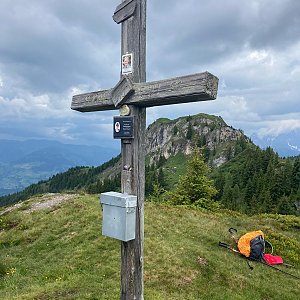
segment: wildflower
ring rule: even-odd
[[[16,273],[16,268],[11,268],[5,273],[8,275],[14,275],[12,274]]]

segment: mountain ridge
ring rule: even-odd
[[[157,165],[171,157],[175,157],[174,164],[178,155],[182,155],[179,164],[183,164],[194,147],[203,147],[206,161],[210,163],[214,167],[222,165],[243,150],[251,141],[240,130],[236,130],[226,124],[222,118],[205,114],[199,114],[194,116],[186,116],[178,118],[174,120],[164,119],[160,119],[151,124],[146,131],[145,143],[146,147],[146,164],[151,165],[155,164]],[[34,184],[25,189],[23,194],[31,195],[35,193],[48,191],[58,192],[62,189],[68,190],[77,189],[84,189],[90,193],[95,193],[106,188],[118,188],[121,165],[120,159],[113,159],[104,164],[105,168],[101,166],[93,168],[78,167],[70,169],[64,173],[60,173],[38,184]],[[184,172],[184,166],[180,167],[173,166],[168,169],[169,185],[176,183],[176,178]],[[153,186],[153,180],[148,179],[146,183],[146,192],[151,194]],[[21,191],[20,198],[24,198]],[[83,182],[78,185],[79,180]]]
[[[259,212],[264,213],[299,214],[300,176],[300,156],[295,158],[282,159],[270,147],[263,151],[250,140],[241,130],[237,130],[227,125],[221,117],[204,114],[181,117],[175,120],[159,119],[149,126],[146,132],[145,144],[146,148],[145,175],[145,196],[153,196],[159,201],[163,201],[162,193],[174,190],[181,176],[186,174],[188,161],[194,149],[200,149],[201,157],[213,170],[212,174],[218,193],[213,200],[228,208],[251,214]],[[32,195],[50,192],[83,192],[94,194],[110,191],[121,191],[120,185],[121,161],[120,157],[116,157],[98,167],[74,167],[63,173],[58,173],[47,180],[31,185],[21,192],[7,197],[0,198],[0,204],[4,205],[26,199]]]
[[[146,153],[151,156],[150,163],[156,160],[163,155],[166,160],[172,155],[177,155],[180,151],[186,155],[190,155],[194,147],[205,147],[207,156],[212,156],[207,159],[211,166],[215,166],[217,167],[221,165],[237,154],[238,150],[234,147],[231,149],[234,153],[228,154],[229,148],[231,146],[240,140],[245,144],[252,144],[251,140],[240,130],[235,129],[227,124],[220,116],[215,116],[202,113],[192,116],[186,116],[171,120],[164,118],[157,120],[148,127],[146,138]]]
[[[23,189],[31,184],[48,178],[53,175],[67,170],[72,167],[80,165],[87,166],[97,166],[107,161],[114,156],[118,154],[118,150],[95,146],[91,146],[64,144],[56,141],[42,140],[12,141],[13,140],[0,140],[0,195],[16,192]]]

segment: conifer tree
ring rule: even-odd
[[[165,176],[162,168],[161,167],[158,171],[157,178],[158,184],[163,188],[167,187],[166,186]]]
[[[173,135],[176,136],[178,132],[178,127],[175,125],[173,129]]]
[[[202,157],[198,150],[195,150],[192,155],[191,159],[188,161],[188,165],[186,174],[180,178],[179,182],[175,191],[168,194],[168,198],[171,203],[178,205],[195,205],[205,207],[209,206],[209,202],[213,203],[213,197],[217,194],[217,190],[214,185],[213,181],[207,176],[210,170],[208,166],[204,162]]]
[[[294,214],[295,212],[295,206],[293,202],[289,197],[284,195],[279,201],[278,209],[278,213],[281,214],[286,214],[284,215],[290,214]]]
[[[274,212],[274,205],[272,201],[271,194],[270,196],[270,191],[266,189],[263,189],[261,193],[258,195],[259,211],[263,213]]]
[[[232,190],[233,200],[233,205],[234,205],[233,209],[236,210],[243,212],[246,212],[246,208],[247,206],[244,200],[244,198],[243,194],[240,189],[238,185],[236,184],[235,184]]]
[[[295,191],[297,191],[300,186],[300,156],[298,156],[295,161],[293,167],[291,181],[292,179],[291,185],[292,183],[292,189]]]
[[[257,198],[254,194],[253,196],[250,200],[249,207],[249,212],[252,214],[256,214],[258,211],[259,206],[257,200]]]
[[[207,141],[206,142],[206,138],[204,134],[203,134],[198,137],[197,145],[196,143],[197,147],[201,148],[201,147],[206,145]]]
[[[254,195],[255,195],[255,191],[253,183],[251,179],[252,178],[249,178],[246,185],[245,190],[245,201],[247,201],[249,207],[251,204],[251,200]]]
[[[193,128],[190,122],[189,122],[187,131],[186,138],[189,140],[191,140],[193,136]]]

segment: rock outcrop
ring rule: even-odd
[[[209,163],[213,166],[219,166],[227,161],[238,153],[238,146],[251,141],[245,136],[241,130],[237,130],[227,125],[221,117],[203,114],[199,114],[194,116],[182,117],[175,120],[163,119],[159,119],[149,126],[147,130],[146,141],[146,152],[150,158],[150,163],[158,159],[162,156],[167,159],[172,155],[175,155],[181,152],[188,156],[192,151],[196,145],[210,152]]]

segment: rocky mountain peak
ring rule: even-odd
[[[171,156],[181,152],[187,155],[191,154],[193,147],[197,146],[203,149],[210,156],[209,163],[214,166],[219,166],[237,154],[237,147],[236,143],[249,143],[250,141],[243,133],[241,130],[237,130],[226,124],[224,120],[220,117],[204,114],[197,114],[199,115],[182,117],[174,120],[166,119],[158,119],[148,127],[146,138],[146,152],[150,158],[150,162],[156,161],[159,157],[163,156],[167,159]]]

